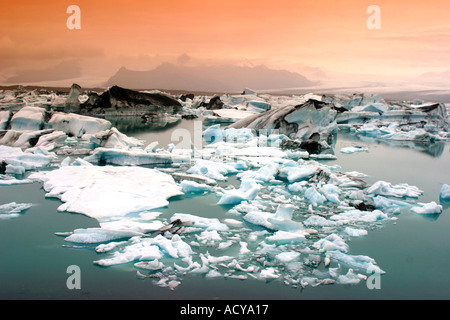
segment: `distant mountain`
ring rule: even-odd
[[[180,66],[168,63],[164,63],[154,69],[149,71],[135,71],[129,70],[124,67],[120,68],[117,73],[108,80],[105,85],[110,86],[116,85],[132,89],[156,89],[219,92],[237,92],[241,91],[245,88],[250,88],[256,90],[263,90],[298,87],[306,87],[316,84],[300,74],[283,70],[276,70],[270,69],[264,66],[248,67],[232,66],[228,65],[220,66],[203,66],[194,67]]]

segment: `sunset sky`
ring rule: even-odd
[[[313,80],[328,81],[341,81],[345,79],[376,81],[420,81],[422,73],[448,86],[450,79],[450,0],[370,0],[315,0],[246,0],[108,0],[56,0],[46,1],[26,0],[2,1],[0,12],[0,83],[11,84],[11,78],[43,84],[56,77],[63,79],[59,83],[70,84],[76,80],[82,87],[103,83],[122,66],[135,70],[151,70],[163,62],[188,65],[229,64],[248,66],[265,65],[271,68],[298,72]],[[65,24],[70,15],[65,11],[69,5],[78,5],[81,10],[81,30],[69,30]],[[365,24],[370,15],[366,11],[370,5],[377,5],[381,11],[381,29],[370,30]]]

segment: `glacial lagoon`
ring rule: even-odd
[[[302,285],[293,281],[285,281],[296,265],[284,266],[276,265],[265,279],[248,276],[244,278],[225,276],[221,264],[229,266],[233,259],[226,259],[216,264],[216,273],[189,272],[171,278],[178,283],[173,290],[159,283],[160,278],[150,277],[152,273],[135,267],[134,262],[104,266],[93,263],[106,255],[95,251],[99,243],[92,244],[68,242],[62,234],[81,228],[99,228],[98,221],[81,214],[57,211],[62,201],[54,198],[46,198],[40,182],[26,184],[0,186],[0,203],[31,203],[31,207],[13,217],[0,220],[0,245],[1,249],[0,272],[0,299],[292,299],[450,299],[448,266],[450,262],[449,205],[443,203],[443,211],[439,214],[416,214],[406,210],[390,214],[390,219],[378,221],[368,227],[367,235],[347,238],[348,254],[371,257],[384,272],[381,276],[379,289],[369,289],[365,281],[343,284]],[[380,180],[396,184],[406,183],[419,188],[423,193],[414,201],[426,203],[433,201],[439,203],[439,193],[442,185],[450,182],[450,143],[444,142],[400,145],[368,139],[362,140],[352,133],[338,132],[333,148],[336,159],[318,161],[332,167],[339,166],[343,172],[355,171],[367,175],[363,178],[369,185]],[[158,209],[160,219],[170,219],[176,212],[222,221],[226,219],[241,226],[240,216],[229,212],[232,206],[217,206],[219,198],[213,191],[202,194],[188,194],[170,199],[168,207]],[[145,140],[147,144],[157,140],[164,149],[171,143],[170,136],[177,128],[192,130],[195,120],[182,120],[167,127],[135,128],[118,127],[122,133]],[[237,245],[247,239],[242,235],[228,233],[218,241],[223,243],[232,238],[234,246],[225,251],[218,248],[218,243],[213,245],[205,238],[205,246],[191,246],[194,252],[203,252],[205,257],[221,257],[233,254],[241,268],[252,274],[251,267],[258,264],[254,261],[249,264],[239,260],[239,251],[247,248]],[[81,271],[81,290],[68,290],[66,282],[69,276],[66,269],[71,265],[78,265]],[[327,271],[323,261],[319,265],[307,270],[307,275],[311,278]],[[343,147],[362,146],[368,150],[349,154],[339,152]],[[229,174],[226,184],[239,188],[239,180],[235,174]],[[245,223],[258,239],[258,232],[264,232],[264,228]],[[202,237],[188,239],[201,244]],[[300,258],[308,257],[308,251],[300,252]],[[311,246],[316,241],[308,240],[305,246]],[[173,261],[161,259],[165,263],[173,266]],[[291,247],[284,245],[287,252],[292,252]],[[272,266],[268,260],[266,271]],[[186,266],[179,260],[177,266]],[[256,246],[249,242],[251,249]],[[269,249],[265,254],[271,254]]]

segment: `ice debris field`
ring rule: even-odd
[[[104,267],[127,263],[142,278],[150,278],[156,285],[173,289],[181,284],[186,273],[208,278],[251,279],[283,281],[287,286],[300,287],[334,284],[355,284],[365,280],[373,272],[384,273],[382,266],[369,256],[351,254],[349,241],[395,220],[398,213],[425,214],[442,213],[442,205],[435,202],[423,203],[417,201],[424,191],[407,183],[395,184],[380,180],[368,185],[362,172],[343,172],[338,165],[327,165],[327,160],[336,158],[333,153],[371,152],[366,147],[355,145],[334,151],[333,142],[339,129],[366,138],[394,141],[430,143],[450,140],[448,114],[444,104],[420,102],[387,102],[378,96],[331,96],[321,95],[280,96],[260,94],[247,89],[242,95],[225,95],[218,97],[222,104],[217,110],[211,110],[206,103],[211,97],[201,96],[179,100],[183,108],[179,114],[161,115],[177,119],[186,114],[203,122],[201,141],[183,145],[170,144],[167,148],[158,148],[157,140],[150,143],[122,134],[106,119],[55,110],[66,102],[67,96],[51,93],[0,91],[0,185],[41,183],[47,197],[61,199],[58,211],[83,214],[96,219],[100,225],[96,228],[69,230],[55,230],[55,236],[62,236],[67,244],[96,250],[99,258],[92,263]],[[168,206],[173,197],[202,197],[213,195],[226,213],[216,217],[208,217],[180,212],[168,216],[157,210]],[[0,203],[0,219],[17,218],[34,204]],[[439,196],[441,202],[450,202],[450,187],[444,183]],[[79,102],[85,101],[88,97],[80,95]],[[227,183],[233,176],[235,183]]]

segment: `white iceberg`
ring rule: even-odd
[[[29,203],[20,203],[13,202],[1,205],[0,206],[0,219],[8,219],[17,217],[21,213],[22,213],[27,210],[33,206],[33,204]]]
[[[305,194],[305,198],[314,206],[322,205],[328,199],[318,191],[317,191],[315,187],[310,187],[306,189]]]
[[[11,111],[0,111],[0,130],[6,130],[8,124],[10,120],[12,114]]]
[[[434,201],[427,203],[418,203],[418,206],[415,206],[410,209],[412,213],[413,212],[419,214],[439,214],[441,213],[443,209],[442,205],[439,205]]]
[[[450,202],[450,186],[447,184],[443,184],[440,190],[440,199],[444,201]]]
[[[225,231],[229,229],[227,225],[221,222],[216,218],[207,218],[185,213],[175,213],[170,219],[171,223],[176,220],[179,219],[184,223],[182,224],[203,229],[210,230]]]
[[[63,113],[55,112],[50,119],[46,125],[47,128],[53,129],[64,132],[72,136],[80,138],[86,134],[91,135],[103,131],[111,129],[111,124],[108,120],[93,117],[80,115],[71,113]]]
[[[6,146],[0,145],[0,159],[6,163],[7,165],[11,165],[16,167],[21,167],[25,170],[34,170],[48,166],[51,162],[55,160],[56,155],[52,154],[46,154],[41,152],[37,148],[33,153],[29,152],[25,152],[20,148]]]
[[[392,185],[391,183],[379,180],[370,186],[367,190],[367,192],[370,196],[370,194],[386,196],[400,197],[400,198],[404,197],[408,197],[417,198],[424,192],[415,186],[410,186],[405,183],[396,185]]]
[[[368,148],[359,146],[354,146],[350,147],[344,147],[340,149],[340,152],[346,154],[350,154],[360,152],[368,151]]]
[[[139,167],[85,166],[65,166],[53,171],[33,173],[30,178],[43,181],[43,187],[48,192],[46,196],[59,198],[63,203],[57,210],[81,213],[100,220],[109,217],[122,216],[132,213],[137,213],[167,206],[169,198],[175,196],[183,194],[171,176],[157,170]]]
[[[85,160],[95,164],[109,164],[122,166],[126,166],[158,164],[168,164],[190,162],[190,156],[178,155],[170,153],[148,153],[141,149],[136,148],[131,150],[99,147],[94,150],[91,155],[84,158]]]
[[[192,192],[193,193],[200,193],[207,192],[211,190],[211,186],[203,183],[198,183],[194,181],[184,180],[180,183],[180,187],[181,187],[183,192],[186,193]]]
[[[192,167],[188,169],[187,173],[204,176],[211,179],[218,180],[226,180],[226,176],[233,173],[237,173],[239,171],[235,167],[230,164],[212,161],[210,160],[197,159]]]
[[[218,202],[219,205],[230,205],[237,204],[245,200],[254,200],[258,193],[261,188],[261,186],[253,180],[249,179],[242,181],[239,189],[226,190]]]
[[[18,131],[19,130],[39,130],[43,129],[44,125],[44,120],[46,112],[44,108],[29,106],[27,106],[22,108],[16,113],[11,117],[10,123],[11,129]]]

